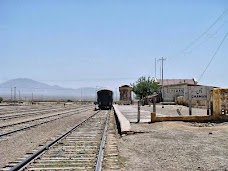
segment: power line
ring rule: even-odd
[[[175,57],[182,53],[188,49],[193,45],[207,33],[213,26],[227,14],[228,10],[227,8],[226,10],[224,10],[222,14],[205,30],[207,31],[205,31],[200,35],[193,41],[178,53],[176,53],[178,54],[173,57]]]
[[[205,69],[200,77],[198,81],[199,82],[205,73],[212,61],[218,52],[220,48],[225,40],[228,34],[228,32],[227,32],[220,44],[212,57]]]
[[[219,30],[226,24],[227,24],[228,20],[226,20],[218,29],[213,32],[215,33],[213,33],[205,40],[196,46],[192,49],[191,49],[190,53],[189,51],[188,54],[193,52],[192,51],[193,50],[199,47],[205,42],[211,38],[213,36],[218,33]],[[186,53],[187,55],[187,52]]]
[[[214,58],[218,52],[223,43],[228,35],[228,31],[222,40],[220,44],[216,50],[214,54],[206,67],[203,72],[198,81],[199,82],[202,78],[209,66]],[[195,87],[191,90],[191,93],[194,91]],[[183,109],[183,105],[180,110],[179,108],[179,112],[180,111]]]

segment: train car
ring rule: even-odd
[[[110,109],[112,108],[113,100],[113,91],[107,89],[103,89],[98,91],[97,92],[97,104],[99,109]]]

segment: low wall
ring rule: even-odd
[[[197,122],[201,122],[218,121],[228,121],[228,116],[226,115],[220,115],[219,117],[211,116],[156,116],[156,113],[152,112],[151,115],[151,122],[155,122],[168,121],[180,121]]]

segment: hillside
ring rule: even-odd
[[[95,93],[96,89],[91,87],[84,87],[76,89],[66,88],[61,87],[57,85],[52,86],[45,83],[42,83],[31,79],[25,78],[17,78],[19,79],[15,79],[7,81],[1,84],[0,85],[0,96],[10,98],[11,94],[11,87],[14,92],[14,87],[16,87],[17,95],[19,99],[19,90],[20,92],[20,98],[23,99],[29,99],[32,97],[32,93],[34,99],[50,99],[52,98],[57,99],[61,99],[88,100],[94,100],[95,98]]]
[[[59,88],[57,89],[62,89],[62,87],[58,86],[54,85],[56,86],[51,86],[47,84],[32,80],[33,79],[23,78],[17,78],[19,79],[15,79],[7,81],[1,84],[0,83],[0,88],[8,88],[15,87],[19,88],[34,89],[54,89]]]

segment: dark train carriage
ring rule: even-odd
[[[106,89],[102,89],[102,90],[97,91],[97,104],[100,110],[101,109],[111,109],[113,102],[113,92],[110,90]]]

